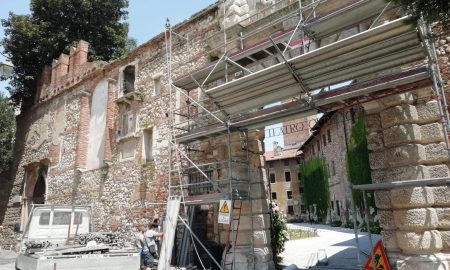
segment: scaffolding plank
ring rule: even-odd
[[[334,110],[343,106],[341,101],[357,103],[369,101],[371,99],[388,95],[420,88],[431,84],[430,77],[427,69],[423,65],[419,67],[389,75],[387,75],[366,81],[357,83],[347,86],[341,87],[331,91],[321,92],[314,95],[314,99],[317,106],[327,110]],[[258,128],[283,121],[318,114],[317,109],[311,107],[305,102],[301,100],[286,103],[257,111],[243,116],[235,117],[230,120],[230,126],[234,128]],[[222,132],[227,129],[219,125],[201,128],[190,133],[178,136],[177,141],[183,143],[195,140],[206,134],[211,135],[218,131]]]
[[[424,60],[425,56],[415,29],[411,26],[404,24],[406,17],[375,28],[291,59],[288,61],[302,77],[303,81],[309,89],[316,89],[351,80],[359,79],[370,75],[375,76],[381,72],[393,72],[400,67]],[[208,90],[208,95],[215,100],[222,110],[231,115],[243,113],[255,108],[296,95],[300,92],[299,86],[293,78],[291,73],[285,68],[284,64],[280,63],[265,69]]]
[[[170,264],[174,242],[177,223],[180,206],[181,201],[179,197],[170,197],[167,204],[166,215],[164,222],[164,235],[163,240],[161,246],[160,255],[158,263],[158,270],[170,269]]]
[[[333,12],[312,19],[306,23],[304,27],[307,32],[315,38],[320,39],[348,28],[376,16],[381,13],[387,4],[384,0],[361,0],[345,6]]]
[[[225,62],[219,63],[215,70],[214,67],[218,62],[217,60],[198,70],[196,70],[188,75],[177,79],[174,81],[174,85],[183,89],[190,90],[197,88],[198,86],[192,78],[194,78],[197,82],[202,83],[207,78],[208,74],[212,71],[211,75],[206,82],[207,83],[221,79],[225,79]],[[228,58],[236,62],[242,59],[251,57],[252,54],[258,53],[266,50],[274,46],[269,39],[265,39],[247,48],[242,49],[230,54]],[[284,31],[280,31],[272,35],[272,39],[278,44],[288,41],[291,37],[292,33],[295,29],[294,28]],[[228,64],[228,75],[231,75],[241,70],[233,65]]]

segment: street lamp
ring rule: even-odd
[[[13,66],[11,64],[0,62],[0,77],[5,77],[7,78],[11,76],[13,72]]]

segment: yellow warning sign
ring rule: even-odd
[[[226,224],[230,224],[230,219],[231,213],[230,208],[232,205],[232,201],[230,200],[220,200],[219,207],[218,223]]]
[[[374,265],[376,270],[390,270],[390,268],[381,239],[376,244],[373,249],[373,253],[375,257],[375,260]],[[373,270],[372,260],[372,256],[369,256],[369,257],[364,267],[365,270]]]
[[[229,210],[228,205],[226,200],[225,200],[221,207],[219,211],[220,211],[220,213],[228,214],[229,212]]]

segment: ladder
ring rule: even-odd
[[[234,258],[228,263],[227,260],[228,255],[234,256],[235,252],[235,248],[237,243],[237,239],[239,230],[240,220],[242,208],[242,200],[233,200],[232,205],[232,209],[231,213],[232,217],[228,230],[227,235],[227,241],[225,247],[222,263],[223,268],[226,269],[233,269],[234,265]],[[231,265],[230,268],[225,267]]]

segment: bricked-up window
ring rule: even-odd
[[[134,91],[135,89],[135,66],[133,65],[129,65],[128,67],[127,65],[123,71],[123,83],[122,85],[123,89],[123,93],[126,94]]]
[[[294,213],[294,207],[292,205],[288,205],[288,211],[287,209],[288,214],[293,215]]]
[[[144,154],[145,162],[149,162],[149,161],[153,160],[153,128],[148,129],[144,130],[143,134],[144,146]]]
[[[277,199],[277,195],[276,192],[272,192],[271,196],[273,200],[276,200]]]
[[[333,142],[332,141],[331,136],[331,131],[329,130],[327,130],[328,142],[329,143]]]
[[[288,199],[292,199],[293,198],[292,191],[287,191],[287,197]]]
[[[289,166],[289,159],[285,159],[284,162],[284,166]]]
[[[335,166],[335,162],[333,161],[331,161],[331,170],[332,176],[335,176],[336,174]]]
[[[136,125],[135,116],[134,112],[130,111],[123,113],[121,119],[121,125],[120,136],[125,136],[133,134],[135,131]]]
[[[286,182],[290,182],[291,180],[291,176],[290,171],[285,171],[284,175],[285,173],[285,180]]]
[[[271,172],[269,175],[270,181],[270,183],[275,183],[276,181],[275,173]]]
[[[135,151],[135,142],[132,140],[128,141],[123,142],[122,147],[121,155],[121,159],[129,159],[134,157]]]
[[[269,164],[269,168],[273,168],[274,166],[274,162],[268,162]]]
[[[161,78],[159,75],[158,77],[154,77],[153,79],[154,93],[155,96],[160,96],[161,92]]]
[[[326,140],[326,136],[324,133],[322,136],[323,146],[325,147],[327,144]]]

